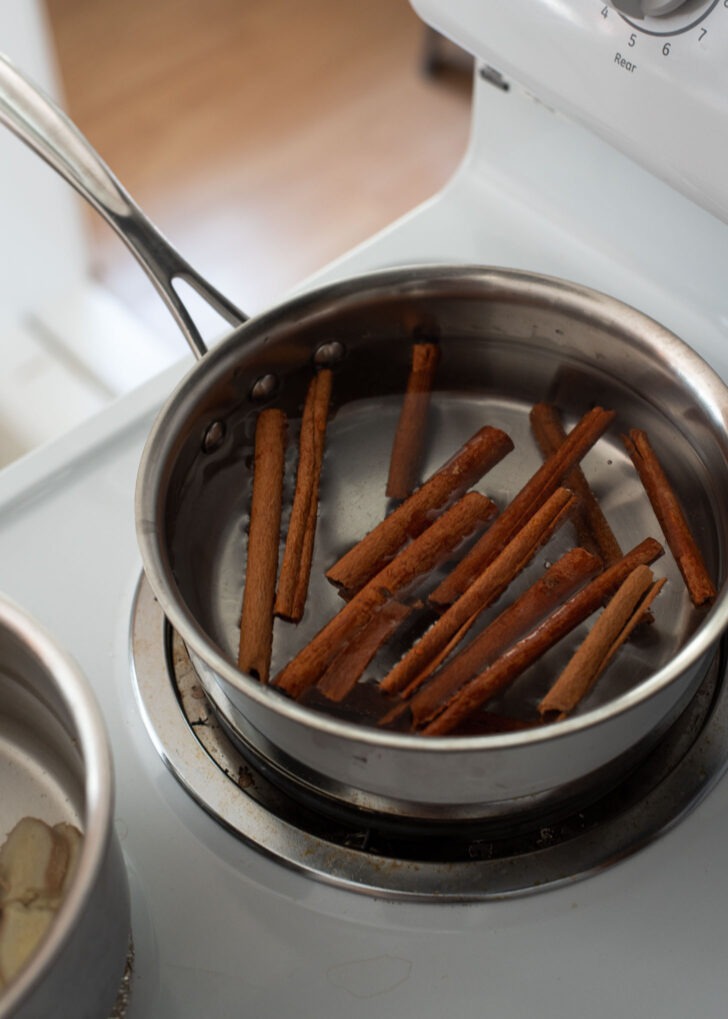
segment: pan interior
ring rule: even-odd
[[[391,509],[384,494],[390,450],[409,367],[411,342],[430,336],[439,340],[442,352],[429,420],[423,479],[445,462],[475,431],[487,423],[504,429],[513,438],[515,450],[475,486],[503,507],[542,462],[530,432],[529,413],[535,401],[546,400],[559,406],[567,428],[595,403],[616,410],[617,421],[581,464],[624,550],[648,536],[665,541],[619,436],[630,427],[646,428],[668,471],[714,578],[721,580],[726,539],[718,510],[728,497],[723,438],[683,377],[683,367],[649,335],[645,344],[612,320],[556,304],[520,303],[509,296],[479,300],[418,295],[417,299],[368,298],[311,318],[305,325],[275,322],[258,332],[235,356],[219,356],[192,408],[185,407],[186,432],[179,440],[162,488],[164,540],[174,580],[185,608],[215,648],[232,663],[236,660],[252,473],[252,443],[255,417],[263,405],[283,406],[289,416],[290,436],[284,506],[290,508],[295,471],[297,426],[316,348],[335,337],[345,354],[335,368],[332,408],[322,477],[313,571],[306,612],[298,626],[276,620],[272,674],[285,664],[343,604],[323,575],[327,568]],[[669,578],[655,612],[655,623],[625,647],[579,710],[584,713],[635,688],[673,658],[700,626],[706,614],[693,608],[670,552],[655,564],[655,575]],[[529,714],[580,637],[582,630],[531,668],[495,708],[520,716]],[[509,599],[576,541],[569,524],[552,539],[508,593]],[[383,675],[417,633],[405,632],[380,654],[366,675]],[[249,398],[256,380],[268,373],[278,381],[273,398],[264,403]],[[205,450],[202,438],[211,422],[222,422],[224,437],[213,451]],[[655,326],[658,339],[671,336]]]
[[[58,719],[45,704],[31,693],[17,676],[0,671],[0,692],[4,706],[0,724],[0,781],[5,792],[0,809],[0,842],[23,816],[39,817],[51,824],[66,820],[81,828],[83,821],[83,779],[79,760],[73,756],[70,740]]]

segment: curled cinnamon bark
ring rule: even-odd
[[[496,511],[495,504],[480,493],[470,492],[464,496],[407,546],[353,597],[282,670],[274,680],[274,684],[294,698],[300,696],[311,686],[316,683],[341,645],[351,640],[375,612],[390,599],[405,591],[447,558],[463,540],[490,519]]]
[[[430,603],[438,609],[444,609],[460,596],[482,569],[490,563],[499,550],[560,484],[564,477],[595,443],[614,419],[614,412],[597,407],[587,412],[567,436],[564,442],[534,474],[504,510],[494,524],[429,597]]]
[[[332,373],[330,369],[323,369],[317,372],[309,386],[303,411],[299,444],[299,456],[294,497],[275,602],[275,613],[281,618],[298,623],[303,616],[309,583],[318,510],[318,494],[332,384]]]
[[[465,443],[455,455],[332,566],[326,573],[328,580],[339,588],[343,597],[351,597],[385,566],[405,543],[423,532],[440,510],[459,497],[514,448],[512,441],[506,432],[486,425]]]
[[[338,702],[343,700],[354,687],[379,649],[412,612],[412,607],[392,599],[377,609],[354,636],[337,654],[325,670],[317,684],[317,690],[330,700]]]
[[[637,565],[653,563],[665,551],[656,539],[648,538],[629,552],[617,563],[608,568],[548,616],[524,637],[515,643],[491,665],[458,690],[445,707],[422,731],[428,735],[443,735],[452,731],[482,705],[506,689],[518,676],[595,611],[619,586]]]
[[[600,570],[601,559],[584,549],[578,547],[567,552],[515,601],[501,612],[472,642],[433,677],[430,682],[415,694],[409,704],[414,728],[421,728],[436,715],[458,689],[495,660],[505,649],[519,639]]]
[[[410,495],[416,484],[423,455],[426,424],[433,382],[439,358],[439,347],[435,342],[414,343],[412,350],[412,360],[410,373],[392,448],[386,492],[388,498],[401,500]]]
[[[286,416],[282,410],[270,408],[261,411],[256,423],[253,478],[245,585],[243,596],[238,661],[239,668],[266,683],[269,677],[273,630],[273,609],[278,562],[285,450]]]
[[[567,489],[559,488],[509,542],[494,560],[453,604],[443,613],[382,680],[380,687],[385,694],[397,693],[407,688],[410,694],[422,683],[438,664],[440,652],[448,647],[456,634],[459,641],[480,612],[496,601],[563,521],[573,505],[574,497]]]
[[[639,565],[631,572],[616,591],[603,611],[554,684],[538,706],[539,715],[546,720],[564,718],[575,708],[591,689],[616,651],[626,640],[636,625],[643,617],[665,581],[655,583],[652,571],[645,565]]]
[[[620,559],[623,553],[611,527],[581,468],[577,465],[565,475],[564,484],[574,492],[579,501],[574,513],[574,521],[579,545],[597,553],[606,565],[610,565]],[[552,404],[540,403],[531,408],[530,419],[533,434],[545,459],[550,456],[565,442],[567,436],[557,409]]]
[[[632,429],[622,438],[641,480],[670,549],[680,570],[693,603],[698,606],[711,602],[715,597],[717,592],[673,489],[645,432],[639,429]]]

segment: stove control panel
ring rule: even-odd
[[[422,19],[541,101],[585,125],[715,215],[728,223],[728,0],[507,0],[410,0]]]
[[[717,5],[716,0],[653,0],[610,0],[609,6],[624,16],[624,20],[634,28],[646,34],[661,36],[670,36],[679,35],[697,28]]]

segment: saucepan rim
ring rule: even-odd
[[[151,429],[141,458],[136,491],[137,532],[145,573],[168,620],[184,640],[220,679],[264,707],[315,732],[375,747],[420,752],[425,748],[436,755],[533,745],[558,740],[628,713],[688,670],[717,643],[728,622],[728,589],[724,583],[707,615],[677,654],[637,687],[604,704],[558,722],[535,729],[496,734],[423,737],[419,734],[386,731],[342,720],[304,706],[239,671],[212,642],[178,592],[158,539],[153,479],[159,470],[160,454],[171,446],[170,425],[182,396],[199,385],[199,377],[228,355],[231,345],[240,344],[243,358],[248,333],[264,334],[287,316],[303,321],[310,308],[351,293],[417,286],[470,280],[488,284],[495,291],[534,285],[549,300],[586,302],[623,329],[633,320],[650,325],[650,346],[672,345],[671,356],[679,358],[681,377],[700,393],[702,407],[725,435],[728,450],[728,388],[717,374],[693,348],[653,319],[629,305],[589,287],[546,275],[494,265],[418,264],[368,272],[304,292],[251,319],[231,332],[190,370],[164,404]]]

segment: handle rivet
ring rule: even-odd
[[[258,378],[251,387],[249,395],[251,400],[258,402],[263,401],[271,397],[277,388],[278,384],[278,379],[275,374],[269,373]]]
[[[314,363],[322,367],[329,367],[341,361],[345,353],[344,345],[339,340],[332,340],[321,344],[316,350],[314,354]]]
[[[207,428],[204,434],[202,444],[202,448],[205,453],[212,453],[220,447],[226,434],[225,422],[217,420],[212,422]]]

